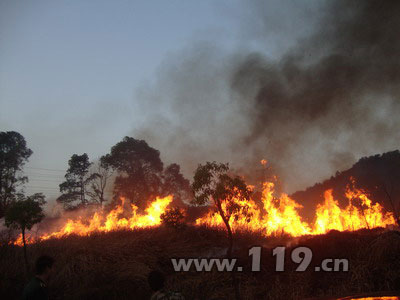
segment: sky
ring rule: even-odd
[[[44,191],[49,198],[56,198],[70,155],[87,153],[93,162],[127,135],[146,140],[153,147],[160,150],[163,162],[180,164],[185,175],[190,179],[197,164],[210,160],[232,162],[235,169],[247,175],[263,159],[271,160],[289,193],[302,189],[349,167],[361,157],[399,148],[400,129],[398,91],[399,82],[397,50],[400,44],[395,40],[400,24],[393,12],[400,7],[394,2],[362,2],[302,0],[257,0],[153,1],[0,0],[0,131],[18,131],[24,136],[33,152],[25,171],[29,178],[27,193]]]
[[[135,91],[142,85],[151,80],[165,57],[188,44],[192,40],[215,35],[227,36],[235,23],[221,13],[227,2],[205,1],[91,1],[14,1],[0,0],[0,127],[2,131],[14,130],[21,133],[34,153],[25,171],[31,179],[28,185],[32,191],[41,190],[33,187],[47,187],[46,191],[49,196],[57,194],[57,182],[63,175],[69,158],[74,153],[88,153],[91,159],[97,158],[105,153],[124,136],[129,134],[135,125],[135,119],[141,115],[135,108],[135,101],[139,101]]]

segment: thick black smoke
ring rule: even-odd
[[[268,52],[249,50],[244,43],[235,53],[225,51],[210,42],[196,44],[168,60],[161,68],[156,85],[141,90],[142,103],[137,107],[143,114],[143,125],[133,133],[145,139],[153,146],[161,150],[168,160],[179,162],[189,175],[198,163],[206,160],[229,161],[236,167],[249,175],[253,168],[263,158],[268,159],[282,177],[286,186],[292,191],[330,175],[333,171],[349,167],[358,157],[400,148],[400,103],[399,99],[400,79],[400,1],[331,1],[313,10],[319,17],[308,16],[314,21],[312,31],[306,37],[287,34],[287,39],[297,38],[288,49],[281,49],[283,54],[271,56]],[[271,8],[259,2],[254,2],[246,23],[245,31],[258,33],[259,46],[269,39],[261,34],[264,25],[266,35],[270,32],[268,18],[271,14]],[[307,12],[298,4],[294,10],[301,13],[300,18],[307,26]],[[271,28],[276,37],[280,34],[278,25]]]

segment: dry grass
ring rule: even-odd
[[[148,286],[146,276],[151,269],[160,269],[168,275],[167,288],[181,291],[187,299],[232,299],[233,292],[229,274],[217,272],[191,272],[177,273],[173,271],[170,258],[198,257],[223,255],[226,244],[225,232],[217,230],[189,227],[179,230],[158,228],[97,234],[87,237],[72,236],[47,241],[28,246],[28,254],[31,261],[40,255],[45,254],[54,256],[56,260],[50,285],[52,299],[149,299],[151,293]],[[264,245],[262,257],[262,272],[245,271],[239,274],[243,299],[296,299],[321,296],[338,296],[356,293],[385,290],[400,290],[400,235],[391,232],[383,233],[379,230],[350,233],[332,232],[326,235],[301,239],[295,242],[313,249],[313,263],[306,272],[294,272],[296,265],[289,262],[289,255],[286,260],[285,272],[279,273],[274,271],[275,264],[271,248],[276,245],[285,245],[290,241],[286,238],[263,239],[258,233],[241,232],[236,234],[236,242],[235,255],[245,270],[249,268],[248,248],[254,245]],[[1,246],[0,251],[0,293],[3,299],[17,299],[27,279],[24,270],[22,249],[14,246]],[[313,272],[313,267],[319,264],[322,258],[349,258],[351,271],[335,273]]]

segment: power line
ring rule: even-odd
[[[59,177],[52,175],[27,175],[28,177],[28,179],[42,178],[43,179],[53,179],[63,181],[66,179],[63,177]]]
[[[24,172],[24,174],[40,175],[56,176],[64,177],[65,176],[61,174],[47,173],[39,172],[35,171],[31,172],[33,171],[27,171],[29,172]]]
[[[61,182],[57,180],[43,179],[38,179],[32,178],[34,179],[29,179],[29,183],[31,181],[39,181],[48,182],[52,182],[56,183],[57,182]]]
[[[55,169],[42,168],[30,167],[24,167],[27,169],[39,170],[50,171],[57,172],[61,172],[65,173],[66,171],[67,170]]]

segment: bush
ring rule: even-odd
[[[177,207],[174,208],[168,209],[167,211],[160,216],[162,223],[168,227],[175,228],[180,228],[184,227],[185,223],[184,224],[185,215],[185,211]]]

